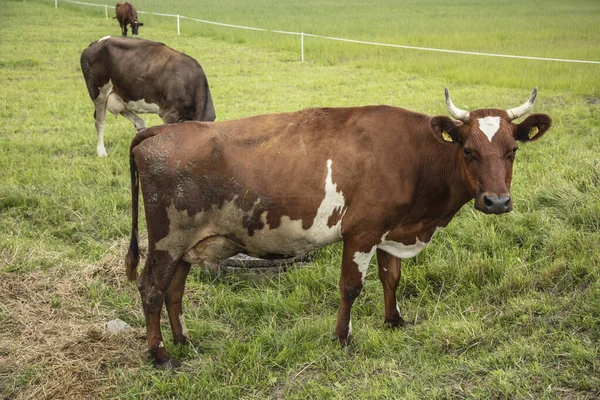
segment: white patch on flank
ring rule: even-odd
[[[104,37],[103,37],[97,41],[100,42],[106,40],[112,36],[106,36]]]
[[[377,247],[378,246],[373,246],[371,250],[366,253],[360,252],[356,252],[353,257],[353,261],[358,265],[358,269],[361,273],[361,279],[363,283],[371,260],[374,253]]]
[[[416,242],[414,244],[408,245],[403,244],[403,243],[386,240],[387,235],[391,232],[388,232],[384,234],[379,245],[377,247],[381,249],[394,256],[402,259],[411,258],[417,255],[426,247],[429,242],[423,242],[416,238]],[[436,227],[434,234],[443,229],[443,227]]]
[[[428,243],[420,241],[417,237],[415,243],[410,245],[406,245],[402,243],[386,240],[386,236],[390,233],[389,231],[384,234],[379,245],[377,247],[396,257],[403,259],[415,257],[418,254],[425,248]]]
[[[127,111],[131,111],[137,113],[152,113],[159,114],[159,105],[152,103],[147,103],[143,100],[125,102],[115,93],[111,90],[109,94],[107,100],[106,106],[108,111],[116,116],[118,114]],[[111,84],[111,88],[112,90],[112,82]]]
[[[164,345],[162,341],[161,340],[158,346],[160,348],[164,348]]]
[[[179,320],[182,330],[182,334],[187,338],[189,338],[188,332],[184,321],[183,314],[180,314],[179,316]]]
[[[493,137],[497,132],[500,126],[500,117],[495,117],[490,116],[478,119],[479,123],[479,128],[486,136],[491,143]]]
[[[214,204],[210,209],[190,216],[187,210],[177,210],[173,204],[167,208],[169,223],[169,234],[155,245],[157,249],[169,251],[173,258],[183,257],[186,262],[195,263],[202,261],[213,262],[231,256],[225,253],[240,251],[259,257],[267,254],[300,255],[321,247],[337,242],[342,239],[341,232],[342,220],[346,210],[343,193],[337,190],[337,186],[332,179],[332,160],[327,160],[327,173],[323,187],[324,193],[312,225],[307,229],[303,229],[303,220],[293,220],[288,216],[282,216],[277,227],[272,229],[267,222],[268,211],[263,212],[260,217],[265,226],[261,230],[255,230],[251,237],[241,221],[253,215],[256,206],[261,202],[259,198],[250,210],[244,211],[235,204],[238,196],[226,202],[218,209]],[[329,218],[337,212],[340,216],[336,224],[328,227]],[[232,233],[241,243],[230,242],[227,238]],[[216,244],[211,247],[207,246],[208,241],[212,241]]]

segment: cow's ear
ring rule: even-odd
[[[140,22],[138,24],[139,26],[143,26],[145,24]]]
[[[436,139],[442,142],[449,143],[460,143],[460,134],[459,127],[461,123],[454,121],[448,117],[444,116],[434,116],[430,121],[430,127],[433,132]]]
[[[538,139],[551,127],[552,123],[551,117],[545,114],[532,114],[522,122],[516,125],[515,135],[515,139],[524,142]]]

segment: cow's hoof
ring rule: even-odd
[[[345,347],[351,344],[352,340],[352,334],[348,334],[346,337],[342,337],[336,336],[338,335],[334,333],[332,337],[332,341],[338,340],[337,341],[339,342],[340,346]]]
[[[180,362],[171,358],[166,359],[168,360],[160,361],[156,359],[155,359],[153,363],[155,368],[162,370],[173,370],[178,367],[182,364]]]
[[[385,327],[391,329],[410,328],[413,326],[412,324],[407,322],[402,318],[400,317],[399,319],[395,320],[387,320],[387,318],[384,322]]]

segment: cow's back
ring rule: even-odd
[[[145,199],[154,199],[150,205],[146,204],[147,212],[162,214],[170,220],[177,219],[182,226],[201,226],[209,231],[195,235],[232,235],[252,253],[263,256],[275,251],[286,255],[298,254],[340,240],[343,235],[341,221],[343,216],[353,219],[352,204],[357,205],[357,209],[376,205],[383,192],[376,184],[381,181],[380,173],[392,162],[380,151],[390,145],[388,132],[368,129],[383,115],[389,116],[390,107],[364,107],[340,109],[311,109],[293,113],[274,114],[209,124],[193,122],[156,127],[143,133],[149,138],[132,147],[138,167]],[[409,159],[399,160],[396,156],[395,163],[406,162],[407,172],[411,168]],[[412,149],[406,148],[402,152],[410,153]],[[370,221],[355,221],[366,225]],[[160,236],[169,234],[164,230]]]

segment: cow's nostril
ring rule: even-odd
[[[494,201],[490,197],[486,196],[484,196],[484,203],[486,207],[492,207],[494,205]]]

